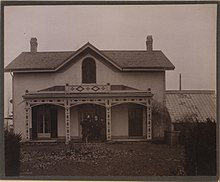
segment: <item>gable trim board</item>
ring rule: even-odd
[[[116,67],[117,69],[121,70],[121,68],[111,60],[103,54],[96,48],[91,44],[89,42],[75,52],[72,56],[63,63],[57,67],[54,71],[57,71],[58,70],[73,59],[75,58],[73,57],[75,57],[81,53],[85,50],[89,48],[90,49],[92,50],[99,55],[105,59],[110,63]]]

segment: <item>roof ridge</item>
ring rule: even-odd
[[[99,51],[112,52],[148,52],[145,50],[101,50]],[[39,51],[34,54],[41,53],[61,53],[72,52],[76,52],[76,50],[71,50],[67,51]],[[154,50],[151,52],[163,52],[160,50]],[[21,52],[24,53],[30,53],[32,52],[26,51]]]
[[[101,50],[99,51],[112,52],[147,52],[149,51],[143,50]],[[154,50],[151,52],[163,52],[160,50]]]
[[[40,53],[68,53],[66,52],[72,53],[77,51],[39,51],[35,53],[34,54]],[[29,52],[26,51],[22,52],[23,53],[29,53],[33,54],[34,53]]]

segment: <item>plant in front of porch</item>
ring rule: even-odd
[[[151,104],[152,110],[152,117],[153,137],[154,140],[160,141],[164,140],[164,136],[166,131],[170,131],[171,129],[171,120],[170,115],[165,105],[162,104],[155,100],[152,100],[152,106]]]
[[[17,176],[19,175],[20,165],[20,148],[21,134],[16,134],[12,132],[6,130],[4,131],[5,143],[5,175],[8,176]]]

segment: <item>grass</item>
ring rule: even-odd
[[[42,144],[22,145],[21,152],[22,150],[20,175],[23,176],[169,176],[182,175],[183,168],[184,154],[182,146],[171,146],[163,144],[155,144],[143,142],[139,142],[135,143],[87,143],[89,144],[81,143],[74,143],[70,145],[66,145],[61,143],[57,144]]]

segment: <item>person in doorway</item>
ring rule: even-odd
[[[99,140],[100,138],[100,130],[101,130],[100,126],[100,122],[97,115],[94,117],[94,135],[96,140]]]
[[[88,116],[84,119],[83,120],[80,124],[81,124],[82,130],[82,134],[83,142],[84,140],[87,144],[88,140],[88,139],[90,135],[90,127],[91,123],[90,125],[91,120],[90,122],[91,118],[90,120],[90,115],[86,115]]]
[[[87,126],[88,140],[91,140],[92,139],[92,135],[93,125],[92,119],[90,115],[88,115],[87,118],[88,126]]]
[[[101,118],[100,121],[100,136],[103,141],[106,139],[106,127],[104,118]]]

